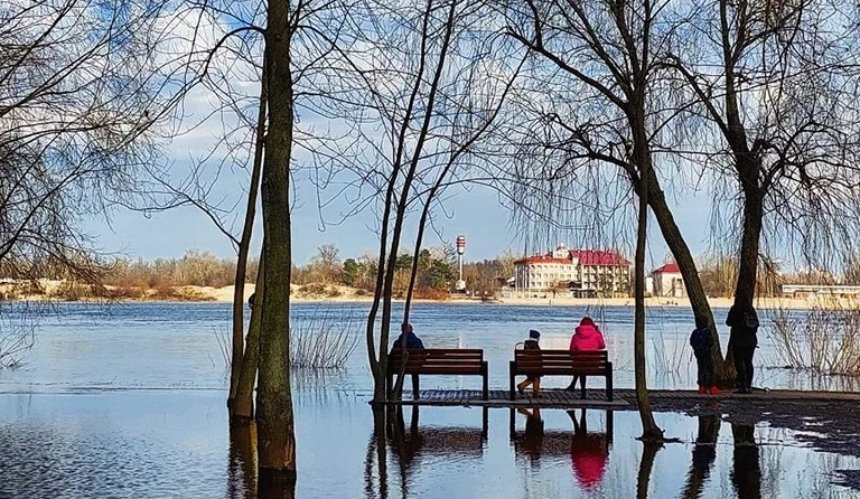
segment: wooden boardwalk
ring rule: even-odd
[[[482,392],[478,390],[421,390],[418,399],[412,398],[411,393],[404,390],[403,401],[392,403],[396,405],[488,407],[515,407],[519,406],[530,407],[574,408],[581,407],[616,407],[621,408],[629,406],[626,400],[616,395],[613,401],[608,401],[602,389],[589,390],[586,399],[580,399],[578,391],[574,393],[559,389],[545,389],[539,398],[532,397],[530,389],[523,395],[518,394],[516,400],[510,401],[508,390],[490,390],[488,400],[482,400]]]
[[[600,389],[589,390],[586,399],[580,399],[578,391],[574,393],[559,389],[544,389],[540,398],[532,397],[530,389],[523,395],[517,395],[516,400],[510,401],[508,390],[490,390],[488,400],[482,400],[481,390],[421,390],[417,399],[413,398],[410,391],[404,389],[403,400],[390,404],[413,406],[439,406],[488,407],[492,408],[511,407],[579,408],[584,407],[635,409],[635,391],[628,389],[614,390],[614,401],[607,400],[604,391]],[[860,403],[860,393],[850,392],[795,391],[789,390],[756,391],[752,394],[736,394],[728,392],[718,396],[702,395],[690,390],[650,390],[651,401],[658,404],[662,401],[712,402],[755,403],[768,402],[787,402],[801,404]]]

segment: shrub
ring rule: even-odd
[[[816,307],[799,316],[782,309],[776,311],[769,334],[774,343],[781,362],[793,369],[807,369],[819,374],[860,376],[860,312],[855,305],[845,308],[833,303],[834,308]]]

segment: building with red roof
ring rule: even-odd
[[[549,292],[569,292],[575,296],[629,296],[631,263],[616,251],[588,250],[572,250],[562,243],[554,251],[543,254],[537,254],[522,258],[514,262],[516,267],[515,284],[516,291],[531,294],[545,294]]]
[[[663,265],[653,270],[651,274],[653,281],[653,292],[655,296],[662,297],[673,297],[680,298],[686,296],[686,290],[681,272],[677,263],[672,262]]]

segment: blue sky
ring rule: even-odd
[[[179,208],[149,216],[126,210],[118,210],[112,213],[109,225],[102,219],[94,219],[86,224],[87,232],[93,236],[95,245],[103,251],[151,260],[160,257],[179,257],[188,249],[205,250],[222,257],[234,256],[231,244],[198,209]],[[459,233],[467,236],[466,260],[477,260],[495,257],[507,249],[520,253],[535,251],[525,246],[527,238],[512,224],[511,212],[500,203],[496,194],[485,187],[477,189],[452,191],[446,201],[446,216],[440,214],[435,225],[440,234],[429,232],[426,246],[435,246],[443,242],[452,243]],[[293,212],[293,248],[295,262],[304,263],[315,253],[318,246],[331,243],[340,248],[342,258],[376,251],[377,240],[371,208],[339,225],[324,225],[317,210],[315,188],[299,178],[296,205]],[[710,197],[702,193],[691,193],[672,200],[676,219],[694,253],[699,256],[708,250]],[[652,264],[662,262],[668,252],[652,219],[649,256]],[[347,201],[336,201],[325,210],[327,220],[349,209]],[[588,238],[558,236],[573,246],[585,246]],[[255,249],[259,243],[260,220],[258,215],[256,228]],[[241,186],[233,184],[232,195],[241,195]]]

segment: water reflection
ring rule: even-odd
[[[251,499],[256,497],[257,481],[256,425],[252,423],[248,425],[231,425],[230,430],[230,440],[228,474],[228,498],[233,499]]]
[[[604,409],[604,420],[603,431],[589,431],[587,409],[581,409],[578,417],[575,410],[567,411],[573,427],[573,432],[553,431],[546,432],[539,407],[529,408],[519,407],[515,412],[525,416],[525,431],[521,433],[516,432],[516,416],[513,407],[509,412],[509,434],[516,453],[527,457],[533,470],[539,469],[541,457],[545,456],[554,458],[560,455],[570,455],[571,470],[579,486],[587,492],[592,492],[601,486],[605,474],[613,438],[613,411]]]
[[[739,499],[761,499],[761,489],[762,476],[759,458],[759,448],[755,441],[755,426],[752,424],[732,423],[731,427],[734,441],[733,466],[731,473],[731,481]]]
[[[716,456],[716,445],[719,435],[719,431],[721,423],[719,415],[715,414],[698,416],[698,433],[692,453],[691,465],[687,478],[682,497],[686,499],[697,499],[701,497],[705,483],[709,478]]]

